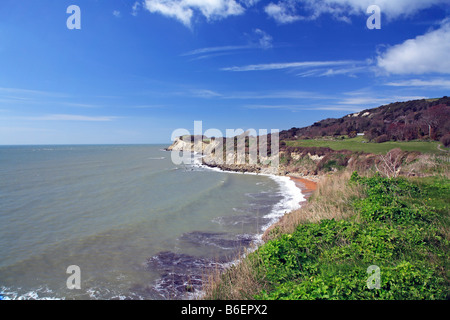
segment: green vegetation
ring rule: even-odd
[[[353,204],[359,213],[358,219],[340,220],[323,220],[320,224],[314,223],[300,225],[293,234],[287,234],[278,239],[269,242],[257,252],[262,261],[258,272],[263,273],[272,286],[270,290],[261,292],[256,298],[265,299],[444,299],[448,297],[448,258],[449,242],[441,226],[449,227],[448,219],[450,192],[449,180],[436,178],[419,182],[411,182],[403,178],[389,179],[379,176],[364,178],[354,174],[350,181],[364,185],[367,196],[363,199],[355,200]],[[366,270],[371,264],[380,267],[381,289],[368,289],[367,282],[369,275]]]
[[[307,222],[298,224],[294,232],[282,234],[267,242],[257,250],[246,257],[245,261],[247,278],[258,284],[251,296],[248,289],[232,286],[234,290],[245,292],[234,298],[279,299],[392,299],[396,300],[417,299],[450,299],[449,286],[449,263],[448,256],[450,245],[449,236],[450,216],[449,218],[450,180],[442,176],[409,179],[403,178],[386,178],[377,174],[371,177],[363,177],[354,172],[350,179],[346,179],[347,189],[358,188],[363,193],[347,202],[348,210],[354,212],[350,217],[339,219],[322,219],[319,223]],[[220,299],[225,286],[236,279],[225,275],[220,283],[209,292],[209,298]],[[372,274],[368,272],[368,266],[378,266],[380,271],[380,287],[369,289],[368,284],[373,284]],[[320,193],[312,197],[310,203],[323,201]],[[242,270],[238,270],[237,274],[243,274]]]
[[[363,137],[359,136],[354,138],[336,139],[309,139],[290,141],[286,141],[286,146],[297,147],[327,147],[334,150],[348,150],[356,152],[360,151],[363,152],[377,154],[384,154],[395,148],[399,148],[404,151],[417,151],[423,153],[437,154],[441,155],[446,153],[438,149],[439,141],[390,141],[382,143],[368,142]]]

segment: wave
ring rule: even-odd
[[[270,213],[264,216],[263,218],[269,219],[269,222],[261,228],[263,232],[276,222],[278,222],[281,217],[286,214],[301,207],[300,203],[305,200],[305,196],[297,186],[293,180],[286,176],[280,176],[272,174],[246,172],[245,173],[225,170],[215,167],[211,167],[204,165],[201,161],[202,156],[194,153],[194,162],[193,166],[207,170],[237,174],[266,176],[274,181],[279,185],[280,189],[279,194],[283,197],[278,203],[274,205]],[[262,234],[258,234],[258,238],[262,240]],[[251,193],[246,195],[254,197]]]
[[[13,289],[8,287],[2,286],[0,289],[0,300],[64,300],[64,298],[58,298],[53,291],[45,287],[41,287],[35,290],[31,290],[26,292],[20,293]]]

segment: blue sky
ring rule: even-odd
[[[0,5],[0,144],[91,144],[114,143],[169,143],[174,129],[185,128],[193,133],[194,121],[203,121],[203,129],[217,128],[225,133],[225,129],[286,129],[306,126],[325,118],[333,118],[396,101],[444,96],[450,94],[450,0],[198,0],[71,0],[1,0]],[[378,5],[381,10],[381,29],[369,29],[365,23],[371,15],[366,9],[371,5]],[[79,5],[81,29],[68,29],[66,23],[71,14],[66,12],[69,5]]]

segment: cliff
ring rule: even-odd
[[[202,154],[202,163],[207,166],[221,169],[221,170],[241,172],[248,172],[266,174],[274,174],[279,175],[284,173],[278,166],[278,154],[270,154],[270,150],[264,156],[256,143],[260,137],[243,138],[247,133],[242,134],[233,138],[209,138],[202,136],[189,136],[177,137],[172,144],[165,150],[170,151],[181,151]],[[238,148],[241,143],[246,144],[240,149]],[[237,150],[242,150],[242,153],[237,152]],[[255,143],[249,143],[253,139]]]
[[[262,153],[257,144],[245,141],[245,155],[237,153],[236,148],[227,149],[225,145],[234,143],[235,148],[239,144],[237,137],[224,139],[218,139],[202,137],[184,136],[175,139],[172,145],[165,150],[176,151],[195,152],[204,156],[200,159],[204,165],[226,171],[247,172],[261,174],[268,174],[306,178],[317,182],[322,177],[345,170],[358,171],[364,171],[369,170],[378,171],[385,176],[423,176],[426,168],[430,169],[436,161],[431,154],[425,154],[415,151],[403,151],[399,149],[393,149],[384,155],[344,150],[335,150],[325,147],[302,147],[286,146],[282,141],[278,152],[273,154],[266,149],[266,153]]]

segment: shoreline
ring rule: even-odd
[[[297,188],[299,188],[303,196],[303,200],[299,204],[299,210],[306,204],[308,200],[313,194],[317,188],[318,180],[316,181],[302,177],[288,176],[295,184]],[[282,224],[287,215],[296,210],[292,210],[287,212],[282,216],[276,222],[271,224],[264,232],[261,238],[262,243],[267,243],[269,233],[274,229],[281,223]],[[315,179],[319,179],[318,177]]]
[[[294,181],[296,186],[300,189],[304,197],[304,200],[300,202],[300,205],[303,205],[308,199],[314,193],[317,188],[317,181],[314,181],[310,179],[297,177],[293,176],[288,176],[290,179]]]
[[[285,216],[294,211],[302,208],[315,191],[317,189],[317,185],[321,178],[320,176],[315,175],[301,176],[301,177],[290,174],[262,173],[259,172],[243,171],[234,170],[229,168],[226,169],[211,165],[201,160],[204,157],[199,157],[193,164],[213,171],[227,173],[242,174],[266,176],[279,184],[283,188],[288,188],[283,191],[289,190],[289,182],[293,182],[295,187],[300,191],[301,200],[295,204],[291,204],[289,209],[284,211],[282,214],[276,214],[277,210],[268,215],[275,215],[270,223],[262,228],[262,233],[257,235],[257,247],[266,241],[264,239],[268,231],[275,227]],[[283,195],[285,201],[289,201],[289,197],[294,195],[288,192]],[[287,178],[284,183],[279,178]]]
[[[193,152],[194,157],[192,165],[216,172],[250,175],[256,175],[265,176],[279,184],[282,190],[284,199],[279,204],[285,205],[289,202],[290,209],[285,208],[278,210],[274,207],[269,215],[272,221],[263,227],[260,233],[255,235],[255,240],[250,246],[246,248],[245,253],[241,254],[237,258],[233,259],[225,264],[225,270],[231,266],[239,264],[248,253],[254,251],[267,242],[265,238],[266,234],[280,223],[290,213],[303,207],[313,193],[317,188],[317,183],[321,177],[319,176],[304,176],[300,177],[290,174],[265,173],[248,171],[234,170],[230,168],[222,168],[214,165],[210,165],[202,160],[202,156],[196,157],[197,153]],[[205,292],[201,290],[187,299],[203,299]],[[300,194],[300,199],[295,196],[298,191]],[[164,151],[173,152],[167,149]],[[291,190],[299,190],[293,192]]]
[[[203,156],[202,156],[194,160],[193,166],[194,165],[218,172],[241,174],[259,175],[266,176],[272,179],[278,183],[282,186],[284,185],[276,178],[280,178],[284,177],[290,179],[287,181],[293,181],[295,185],[300,191],[302,198],[303,199],[297,203],[298,207],[294,205],[289,210],[284,212],[281,216],[275,218],[276,221],[273,221],[267,225],[263,229],[263,233],[258,236],[259,240],[263,240],[264,236],[268,230],[273,228],[276,224],[280,222],[283,218],[285,216],[291,212],[299,209],[307,202],[310,197],[315,191],[317,189],[317,185],[321,178],[320,176],[316,175],[301,176],[297,176],[290,174],[263,173],[257,172],[253,172],[249,171],[243,172],[238,170],[234,170],[229,168],[225,169],[217,166],[208,164],[202,160]],[[285,200],[290,196],[285,194]],[[289,188],[285,182],[284,186]],[[170,152],[173,150],[169,150],[165,150]],[[195,151],[193,154],[196,155]]]

